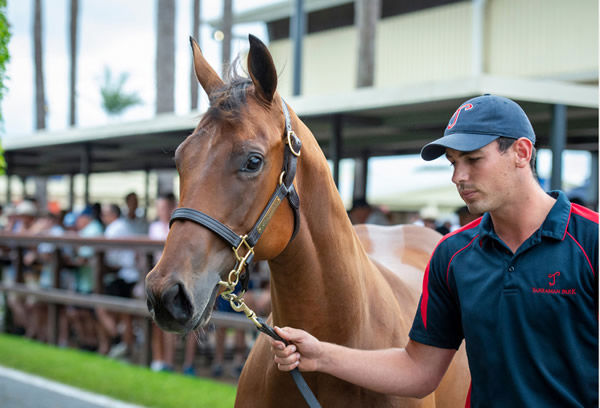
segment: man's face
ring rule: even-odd
[[[500,208],[511,195],[511,185],[513,185],[513,179],[517,174],[511,160],[511,148],[502,153],[498,150],[497,142],[493,142],[474,152],[461,152],[450,148],[446,148],[446,156],[454,168],[452,180],[471,213],[477,214],[496,210]]]
[[[106,225],[108,225],[118,218],[117,217],[108,206],[103,206],[101,212],[101,216],[102,222]]]
[[[138,206],[138,199],[136,195],[132,195],[128,197],[127,196],[126,204],[130,212],[135,212]]]
[[[81,215],[77,218],[75,226],[77,230],[81,230],[87,226],[91,221],[92,220],[90,216],[86,215]]]

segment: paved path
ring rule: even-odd
[[[137,405],[129,404],[101,395],[89,392],[15,370],[0,366],[0,399],[2,408],[128,408],[144,408]]]

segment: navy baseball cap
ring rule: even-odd
[[[469,100],[460,105],[451,118],[444,132],[444,136],[424,146],[421,151],[421,157],[427,161],[433,160],[445,154],[446,148],[450,148],[464,152],[476,151],[500,137],[506,137],[516,139],[526,136],[534,145],[536,140],[535,133],[527,116],[521,107],[516,102],[503,97],[487,94]]]

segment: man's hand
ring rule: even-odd
[[[290,344],[286,347],[283,342],[271,339],[271,348],[275,356],[274,360],[280,371],[290,371],[297,367],[302,371],[315,371],[319,369],[319,360],[321,356],[321,343],[314,337],[305,331],[292,328],[283,328],[275,327],[275,332]]]

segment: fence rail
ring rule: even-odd
[[[145,332],[141,364],[149,365],[151,358],[151,321],[145,300],[124,298],[102,294],[103,278],[106,270],[104,260],[106,251],[111,249],[134,250],[144,255],[147,273],[152,266],[154,253],[163,249],[164,242],[142,238],[126,239],[86,238],[74,236],[58,236],[0,233],[0,248],[4,249],[4,260],[10,262],[15,268],[15,280],[10,283],[0,283],[0,292],[10,292],[31,297],[48,304],[48,337],[51,343],[58,344],[58,306],[99,307],[111,311],[129,314],[138,317],[144,318]],[[91,262],[93,270],[93,294],[84,294],[58,288],[60,271],[64,265],[63,252],[66,248],[81,247],[94,247],[94,257]],[[25,265],[23,259],[25,251],[43,243],[51,244],[55,247],[51,261],[52,269],[51,288],[32,288],[24,284]],[[248,330],[254,329],[253,323],[241,315],[215,311],[211,318],[211,323],[218,327],[227,327]]]

